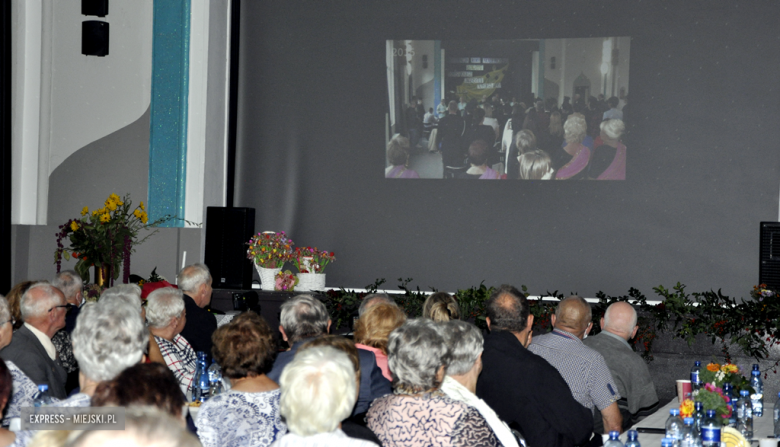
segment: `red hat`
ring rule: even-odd
[[[176,285],[171,284],[164,280],[162,281],[145,283],[142,288],[141,299],[146,300],[149,294],[154,291],[158,289],[167,287],[178,288]]]

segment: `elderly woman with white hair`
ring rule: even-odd
[[[625,180],[626,158],[626,147],[620,140],[625,130],[625,126],[622,120],[618,119],[611,119],[602,122],[600,125],[600,135],[595,142],[597,146],[594,150],[588,168],[588,178],[599,180]]]
[[[142,290],[140,286],[132,284],[120,284],[107,289],[102,292],[99,301],[102,304],[115,303],[123,303],[135,309],[139,312],[142,321],[146,320],[145,310],[141,296]],[[149,331],[148,336],[148,345],[147,356],[149,361],[164,364],[166,364],[153,334]]]
[[[590,159],[591,151],[583,142],[587,134],[587,124],[584,116],[578,113],[574,113],[568,117],[564,125],[564,136],[566,143],[563,149],[564,153],[561,163],[566,162],[557,170],[555,179],[560,180],[573,180],[584,179],[587,173],[586,169]]]
[[[447,396],[440,388],[452,356],[440,325],[428,319],[420,318],[408,322],[391,333],[388,342],[389,367],[393,375],[394,394],[382,397],[374,401],[367,415],[367,425],[381,441],[384,447],[401,446],[496,446],[501,445],[483,416],[475,408]]]
[[[10,419],[20,417],[21,413],[21,407],[28,406],[32,406],[34,396],[37,391],[37,386],[32,380],[11,361],[6,361],[5,363],[11,375],[13,383],[12,393],[6,406],[5,417],[2,425],[6,426],[10,423]],[[8,303],[4,297],[0,294],[0,350],[11,343],[13,335],[13,327],[15,320],[11,315]]]
[[[195,352],[187,340],[180,334],[186,322],[186,310],[181,290],[169,287],[154,290],[147,298],[146,318],[149,325],[149,330],[153,335],[167,366],[171,369],[178,381],[182,390],[185,394],[192,389],[192,383],[197,367],[197,358]]]
[[[489,405],[476,396],[476,386],[478,377],[482,370],[482,355],[484,339],[480,330],[472,324],[458,320],[452,320],[443,324],[443,331],[451,352],[451,358],[447,368],[447,374],[441,386],[441,390],[450,398],[463,402],[477,410],[485,419],[503,446],[508,447],[518,446],[517,440],[508,426],[503,422]]]
[[[281,393],[280,410],[286,421],[288,433],[271,445],[276,447],[299,446],[325,447],[329,446],[366,447],[377,445],[367,441],[347,437],[340,427],[340,423],[350,415],[357,399],[358,379],[352,362],[346,353],[328,345],[301,350],[285,368],[280,379]]]

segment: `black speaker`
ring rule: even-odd
[[[81,5],[81,14],[83,15],[105,17],[108,13],[108,0],[82,0]]]
[[[205,264],[209,267],[213,280],[212,287],[224,289],[251,289],[252,281],[252,262],[246,258],[247,244],[254,232],[255,216],[255,208],[247,208],[207,207],[205,253]]]
[[[760,253],[759,276],[759,284],[766,284],[768,288],[775,290],[780,289],[780,222],[760,222]]]
[[[105,56],[109,54],[109,23],[101,21],[82,21],[82,54],[89,56]]]

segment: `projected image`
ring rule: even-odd
[[[386,120],[385,178],[393,179],[624,180],[626,175],[626,124],[632,120],[628,103],[629,81],[630,37],[480,41],[390,40],[386,42],[388,105]]]

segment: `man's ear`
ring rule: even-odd
[[[327,334],[330,334],[331,324],[332,322],[329,318],[326,331]]]
[[[490,331],[491,327],[491,322],[489,317],[486,317],[486,322],[488,330]]]
[[[636,325],[633,330],[629,339],[631,339],[635,337],[639,327],[640,326]]]
[[[282,326],[280,325],[278,329],[282,335],[283,340],[286,342],[288,342],[288,338]]]
[[[554,313],[550,315],[550,320],[552,327],[555,327],[557,318],[556,319],[556,315]]]

